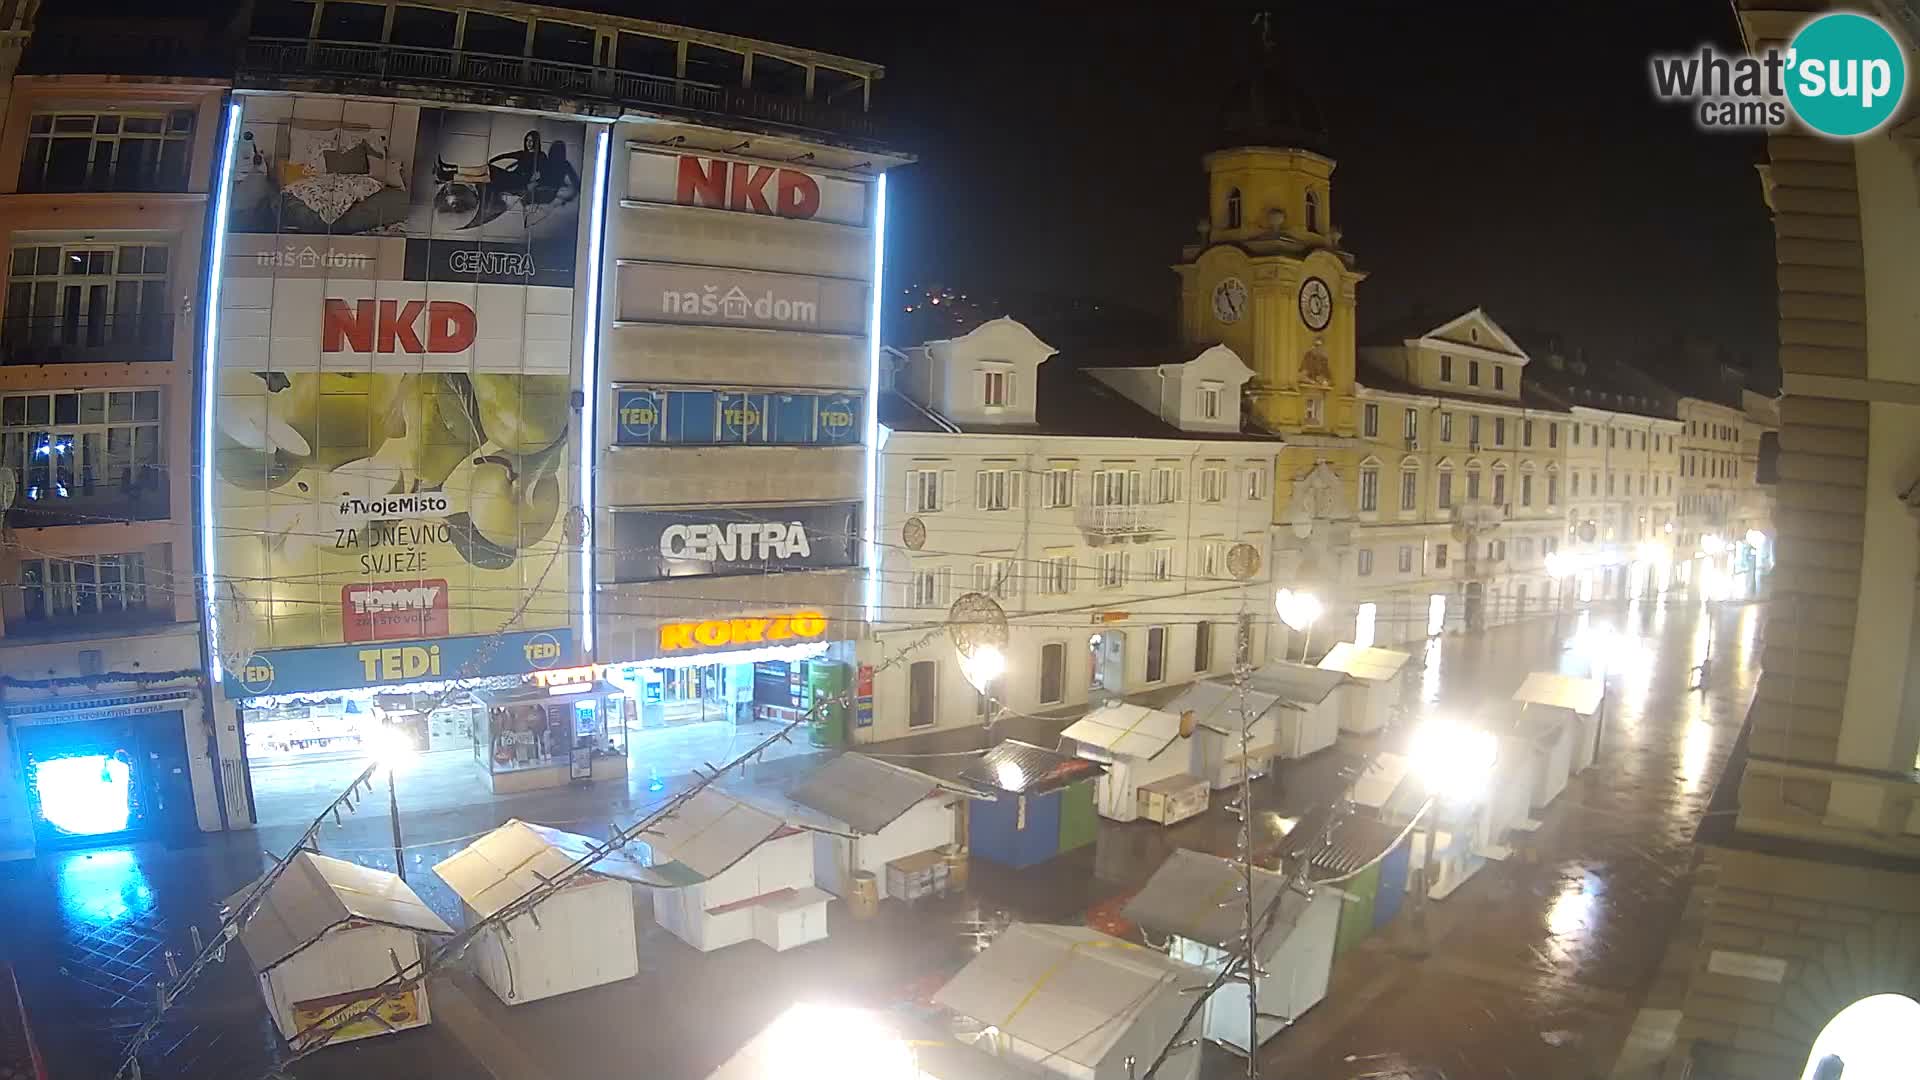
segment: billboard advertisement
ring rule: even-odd
[[[628,200],[652,204],[690,206],[859,227],[867,226],[872,179],[855,179],[791,167],[710,155],[636,146],[629,148]]]
[[[650,510],[617,510],[612,512],[615,581],[640,582],[692,576],[712,576],[850,567],[858,563],[859,502]]]
[[[212,434],[216,597],[223,655],[303,650],[296,668],[313,668],[310,649],[341,646],[352,672],[361,643],[565,629],[573,565],[563,523],[576,486],[568,448],[582,328],[576,280],[585,278],[586,125],[543,117],[330,98],[245,96],[229,199]],[[444,678],[471,674],[436,664]]]
[[[865,334],[869,315],[869,283],[858,280],[680,264],[623,260],[618,266],[618,319],[624,321],[807,331],[851,335]]]

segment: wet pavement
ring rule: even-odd
[[[1328,998],[1264,1049],[1262,1074],[1333,1080],[1461,1080],[1606,1076],[1661,970],[1667,933],[1679,916],[1693,857],[1689,842],[1757,679],[1762,604],[1730,604],[1712,613],[1678,602],[1567,618],[1559,640],[1546,619],[1436,643],[1406,678],[1414,710],[1469,716],[1496,713],[1529,669],[1586,674],[1603,661],[1612,704],[1600,759],[1547,809],[1527,851],[1488,867],[1431,910],[1422,936],[1406,915],[1339,959]],[[857,924],[831,904],[829,940],[777,955],[754,943],[703,955],[657,927],[640,903],[641,976],[620,984],[508,1009],[467,976],[435,984],[433,1027],[327,1049],[292,1070],[297,1077],[702,1077],[796,998],[919,1011],[932,991],[1009,918],[1102,924],[1176,846],[1231,853],[1238,821],[1217,807],[1177,827],[1103,822],[1095,845],[1019,874],[976,861],[968,893],[910,908],[890,901],[876,920]],[[186,954],[188,922],[212,929],[212,902],[261,872],[261,846],[283,851],[301,826],[288,824],[172,849],[162,845],[58,854],[0,868],[0,897],[10,915],[1,950],[13,961],[55,1080],[109,1075],[114,1051],[143,1017],[167,948]],[[512,815],[599,835],[667,796],[683,780],[547,792],[464,809],[403,807],[409,879],[441,914],[458,923],[458,903],[428,870],[434,862]],[[145,1058],[147,1077],[261,1076],[275,1041],[242,960],[215,967]],[[1310,758],[1258,783],[1255,844],[1272,849],[1328,767]],[[323,852],[380,867],[393,864],[383,791],[367,808],[322,832]],[[758,766],[744,787],[780,791],[807,766],[804,757]],[[1051,721],[1021,720],[997,732],[1047,742]],[[1233,1058],[1209,1052],[1208,1075],[1243,1075]],[[880,751],[952,754],[955,748],[917,745]],[[1710,648],[1705,692],[1688,690]],[[946,757],[902,760],[929,768]]]

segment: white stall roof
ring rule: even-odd
[[[788,794],[792,801],[868,835],[877,834],[920,802],[952,788],[929,775],[854,752],[842,754],[803,778]]]
[[[256,972],[265,972],[342,924],[354,920],[431,933],[450,934],[454,931],[395,874],[302,850],[291,856],[292,862],[272,884],[238,935]],[[252,883],[223,902],[228,910],[238,905],[253,888]]]
[[[1528,675],[1512,699],[1518,702],[1569,709],[1581,715],[1591,715],[1597,711],[1605,692],[1603,684],[1597,680],[1548,672],[1533,672]]]
[[[1376,647],[1362,647],[1350,642],[1342,642],[1335,645],[1317,666],[1325,669],[1341,671],[1357,679],[1372,682],[1386,682],[1395,678],[1410,658],[1409,654]]]
[[[1123,916],[1156,935],[1173,934],[1219,948],[1236,947],[1244,925],[1244,901],[1239,893],[1243,882],[1240,866],[1228,859],[1188,849],[1176,849],[1123,909]],[[1257,867],[1254,873],[1254,904],[1256,913],[1264,913],[1276,895],[1285,894],[1263,941],[1284,941],[1309,903],[1304,897],[1287,889],[1283,876]]]
[[[1305,705],[1320,705],[1334,690],[1347,681],[1347,674],[1342,671],[1319,668],[1287,661],[1272,661],[1253,671],[1250,676],[1250,684],[1274,694],[1285,700]]]
[[[513,819],[432,868],[463,901],[482,917],[488,917],[587,855],[597,842],[583,836]],[[609,853],[593,864],[590,874],[638,882],[649,882],[652,876],[632,844],[626,849]]]
[[[935,1002],[1026,1043],[1088,1069],[1096,1068],[1134,1021],[1161,994],[1188,1000],[1182,989],[1206,985],[1209,973],[1155,952],[1084,927],[1015,923],[935,994]]]
[[[1064,730],[1062,735],[1079,743],[1100,747],[1117,757],[1148,759],[1155,757],[1180,737],[1180,714],[1124,702],[1114,702],[1090,712]]]
[[[1165,705],[1165,710],[1177,715],[1189,709],[1196,714],[1197,725],[1232,732],[1237,736],[1241,722],[1241,691],[1230,682],[1223,680],[1204,680],[1190,685]],[[1255,720],[1273,717],[1280,707],[1278,695],[1250,685],[1245,690],[1245,707]]]
[[[1411,767],[1411,760],[1403,755],[1387,752],[1375,756],[1372,766],[1356,779],[1351,799],[1356,804],[1375,809],[1383,808],[1404,780]]]
[[[651,852],[651,864],[646,871],[648,883],[672,887],[688,885],[711,878],[728,869],[787,826],[780,817],[709,788],[694,795],[640,838]]]

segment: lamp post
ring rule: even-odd
[[[1546,571],[1555,584],[1556,600],[1554,635],[1556,640],[1562,631],[1562,622],[1566,604],[1567,575],[1569,571],[1567,557],[1556,551],[1545,556]]]
[[[1428,905],[1431,850],[1439,830],[1438,816],[1444,806],[1458,806],[1483,797],[1498,754],[1498,743],[1489,731],[1445,720],[1429,719],[1414,730],[1408,752],[1415,773],[1426,788],[1427,800],[1416,816],[1416,831],[1424,832],[1415,877],[1414,908],[1410,923],[1416,937],[1416,946],[1423,954],[1428,948],[1426,910]],[[1417,824],[1422,816],[1426,819],[1424,830]]]
[[[1324,612],[1324,605],[1314,593],[1289,589],[1281,589],[1276,592],[1275,601],[1276,611],[1283,623],[1295,632],[1304,633],[1301,662],[1306,662],[1310,648],[1312,626]]]
[[[376,729],[370,742],[372,756],[384,769],[387,780],[392,841],[396,875],[405,882],[404,848],[397,799],[396,773],[401,766],[411,761],[413,752],[410,742],[405,735],[394,727],[383,724]]]

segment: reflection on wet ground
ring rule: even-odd
[[[1568,617],[1562,646],[1544,620],[1436,642],[1418,651],[1406,681],[1413,710],[1469,720],[1509,715],[1507,698],[1530,669],[1605,675],[1612,702],[1599,762],[1559,797],[1525,851],[1485,870],[1431,910],[1425,940],[1409,943],[1405,916],[1339,959],[1328,998],[1264,1050],[1262,1074],[1333,1080],[1550,1078],[1604,1075],[1654,974],[1686,890],[1693,832],[1757,678],[1761,606],[1732,603],[1713,613],[1678,603]],[[298,1077],[476,1076],[481,1057],[498,1077],[702,1076],[795,999],[919,1010],[937,986],[1010,919],[1092,923],[1123,933],[1117,909],[1178,846],[1230,855],[1239,823],[1217,796],[1213,810],[1174,827],[1102,822],[1094,846],[1021,873],[975,862],[968,894],[909,907],[890,901],[873,922],[857,923],[832,904],[828,942],[776,955],[754,944],[702,955],[641,917],[641,976],[618,985],[507,1009],[464,975],[435,986],[434,1027],[330,1049],[296,1068]],[[260,872],[260,845],[282,849],[293,829],[215,837],[179,851],[159,845],[56,855],[0,870],[0,896],[11,916],[4,949],[15,963],[56,1077],[108,1075],[112,1051],[140,1020],[168,948],[185,955],[189,919],[211,929],[211,903]],[[259,1076],[274,1042],[243,963],[219,965],[157,1042],[148,1077]],[[459,919],[458,903],[428,869],[471,837],[516,814],[597,835],[668,793],[638,791],[601,806],[567,791],[533,803],[406,815],[409,878],[445,917]],[[1302,811],[1326,797],[1328,762],[1308,759],[1258,783],[1252,824],[1256,851],[1271,855]],[[322,837],[325,851],[371,865],[392,865],[385,815],[365,812]],[[766,789],[788,785],[800,763],[783,761],[754,779]],[[1209,1052],[1207,1075],[1242,1074],[1233,1058]],[[1051,743],[1046,731],[1002,731]],[[1690,690],[1704,660],[1706,690]]]

